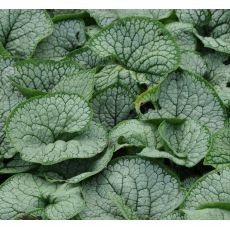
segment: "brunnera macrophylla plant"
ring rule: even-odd
[[[230,127],[229,123],[230,99],[230,10],[95,10],[0,10],[0,219],[49,219],[53,220],[74,219],[109,219],[146,220],[161,219],[165,220],[178,219],[230,219]]]

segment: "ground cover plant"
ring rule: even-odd
[[[192,219],[230,219],[230,128],[229,124],[230,102],[230,10],[94,10],[0,10],[0,219],[59,219],[91,219],[166,220],[177,219],[181,220]]]

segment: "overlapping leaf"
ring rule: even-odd
[[[221,52],[225,53],[230,54],[230,22],[230,12],[228,9],[218,10],[213,10],[215,9],[211,10],[210,11],[211,18],[208,25],[208,29],[209,33],[207,37],[207,35],[201,36],[199,33],[195,31],[195,35],[201,40],[205,47],[207,47],[215,50]]]
[[[0,167],[0,174],[11,174],[25,172],[29,171],[37,167],[37,165],[29,162],[24,161],[20,158],[19,154],[18,154],[13,157],[14,158],[8,159],[3,160],[2,165]]]
[[[94,114],[94,120],[97,122],[101,123],[107,127],[110,128],[114,126],[120,122],[121,121],[132,117],[133,116],[132,112],[134,109],[133,103],[134,99],[134,96],[127,87],[124,86],[119,84],[115,84],[97,93],[93,99],[92,104],[92,106]]]
[[[82,48],[75,51],[71,52],[68,56],[70,59],[76,61],[84,70],[84,68],[88,69],[93,68],[104,63],[106,60],[105,58],[101,58],[96,55],[92,50],[86,47],[84,48]]]
[[[196,122],[192,120],[187,120],[181,124],[171,124],[164,122],[160,125],[159,130],[160,135],[163,140],[165,145],[171,152],[170,158],[178,164],[184,165],[188,167],[191,167],[197,164],[207,154],[210,147],[211,141],[211,136],[208,129]]]
[[[226,63],[228,59],[228,55],[221,55],[216,53],[212,53],[210,54],[206,54],[204,58],[207,66],[207,70],[206,77],[213,85],[218,94],[226,106],[229,106],[230,98],[230,88],[229,84],[230,80],[230,65]]]
[[[193,33],[193,25],[191,25],[190,23],[174,22],[173,22],[166,25],[166,29],[169,30],[176,39],[177,43],[179,44],[182,49],[187,50],[194,51],[196,48],[197,42],[195,37]]]
[[[22,159],[27,161],[45,164],[54,164],[70,158],[88,158],[94,156],[105,148],[107,140],[106,131],[100,125],[93,122],[89,123],[91,118],[91,112],[87,103],[78,96],[73,94],[53,94],[42,97],[35,97],[18,106],[11,115],[8,122],[7,130],[9,138],[16,149],[21,155]]]
[[[133,146],[142,148],[149,147],[155,148],[159,142],[159,134],[157,131],[157,126],[149,123],[133,119],[121,122],[111,130],[110,135],[110,141],[114,144],[115,148],[115,152],[116,151],[124,147],[131,147]]]
[[[3,46],[9,53],[10,55],[22,57],[26,58],[27,57],[31,57],[38,43],[43,39],[51,34],[53,30],[53,26],[52,22],[44,10],[14,9],[6,9],[0,11],[0,42]]]
[[[199,77],[188,72],[178,72],[171,75],[161,83],[155,87],[148,90],[142,94],[138,96],[138,97],[135,103],[136,109],[141,119],[146,120],[158,121],[164,119],[176,121],[176,118],[179,119],[191,118],[195,120],[199,120],[200,123],[206,125],[211,131],[215,131],[223,127],[226,119],[226,113],[222,103],[216,93],[212,88],[206,81]],[[148,111],[143,111],[142,106],[147,103],[152,104]]]
[[[91,99],[94,92],[95,76],[95,75],[94,71],[88,70],[90,71],[80,71],[71,76],[67,76],[63,77],[62,78],[54,87],[51,91],[53,93],[70,93],[79,95],[87,101]]]
[[[101,10],[95,9],[89,9],[91,10],[87,10],[91,17],[93,17],[96,21],[99,26],[102,27],[106,26],[117,20],[121,18],[135,16],[143,16],[151,18],[157,20],[159,20],[167,18],[172,14],[173,10],[169,9],[151,9],[145,10],[137,9],[139,10],[131,9],[122,10],[116,9],[108,9],[110,10],[104,9],[99,9]]]
[[[186,51],[182,53],[180,67],[185,70],[189,71],[200,76],[204,76],[207,70],[207,67],[205,62],[202,57],[198,54],[194,52],[193,52]]]
[[[216,166],[230,163],[230,128],[228,127],[225,128],[220,130],[216,133],[213,136],[213,142],[212,147],[208,155],[206,156],[205,161],[206,164],[210,164]]]
[[[199,9],[180,9],[181,10],[176,10],[176,14],[179,19],[181,22],[190,23],[196,26],[200,26],[208,24],[208,23],[210,19],[210,15],[209,10],[201,9],[197,10]]]
[[[108,87],[113,85],[116,84],[124,85],[129,88],[129,89],[133,95],[137,95],[140,91],[140,90],[137,83],[138,79],[137,73],[133,71],[128,70],[119,65],[107,65],[95,76],[96,80],[95,85],[96,90],[99,91],[103,90]]]
[[[38,177],[34,176],[30,174],[18,174],[8,179],[5,183],[1,185],[0,190],[0,219],[15,219],[21,215],[23,215],[39,209],[42,209],[47,219],[68,219],[76,215],[83,210],[85,203],[81,196],[80,187],[76,186],[72,186],[67,184],[52,184]]]
[[[159,217],[160,215],[169,213],[179,206],[183,198],[183,193],[180,188],[180,185],[177,178],[168,171],[160,166],[156,163],[136,157],[134,158],[127,158],[117,159],[98,175],[86,182],[83,186],[83,194],[86,201],[86,208],[80,214],[81,217],[85,219],[135,219],[139,218],[143,219],[147,218],[152,219]]]
[[[54,30],[52,34],[48,37],[39,43],[39,44],[34,55],[34,57],[39,58],[51,59],[58,60],[63,59],[69,52],[74,50],[78,48],[84,44],[86,40],[85,31],[85,26],[83,21],[79,19],[70,19],[72,20],[68,20],[57,22],[54,25]]]
[[[58,84],[63,77],[68,76],[77,75],[79,71],[79,67],[76,63],[72,62],[62,62],[42,60],[26,60],[24,61],[19,61],[15,63],[16,74],[10,78],[19,90],[24,94],[32,96],[42,94],[50,91],[54,86]]]
[[[104,57],[111,56],[128,69],[138,72],[152,74],[152,75],[164,76],[178,67],[179,57],[179,49],[173,38],[163,26],[162,24],[151,19],[142,17],[130,17],[118,21],[100,32],[89,42],[90,48],[94,50],[99,56]]]
[[[42,166],[38,171],[42,173],[48,181],[55,182],[62,182],[64,181],[68,183],[79,183],[79,182],[88,178],[98,173],[104,169],[112,158],[113,150],[113,148],[109,147],[104,151],[96,156],[88,159],[73,159],[49,166]]]
[[[14,66],[14,61],[11,59],[6,59],[0,56],[0,158],[5,157],[11,157],[15,154],[15,150],[14,150],[5,136],[5,127],[4,129],[5,122],[10,112],[13,108],[16,105],[24,100],[24,97],[17,91],[15,87],[11,85],[10,77],[14,76],[16,72]]]
[[[201,209],[208,208],[213,208],[228,209],[229,211],[230,203],[230,189],[229,185],[230,177],[230,169],[229,164],[228,166],[222,167],[209,173],[196,181],[188,193],[183,205],[183,208],[189,210]]]
[[[230,218],[230,142],[229,119],[230,97],[230,60],[229,55],[230,13],[229,9],[189,9],[185,10],[159,9],[88,9],[47,10],[0,10],[0,219],[40,220],[53,219],[69,219],[73,220],[88,219],[153,219],[172,220],[215,219],[224,220]]]
[[[186,210],[185,213],[185,218],[189,220],[229,220],[230,218],[230,211],[222,209],[214,208],[205,208],[207,209],[195,210]]]

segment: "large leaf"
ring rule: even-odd
[[[216,133],[213,136],[213,141],[212,147],[209,153],[206,157],[205,160],[205,164],[216,166],[230,163],[230,128],[228,127],[225,128],[220,130]]]
[[[107,134],[103,127],[93,122],[89,124],[91,117],[91,112],[88,104],[77,95],[61,94],[55,94],[42,97],[35,97],[30,99],[16,107],[9,118],[7,128],[8,135],[10,140],[13,145],[21,155],[22,159],[31,162],[39,163],[47,165],[57,163],[72,158],[87,158],[92,157],[101,152],[105,147],[107,143]]]
[[[108,167],[95,177],[87,181],[83,186],[83,193],[86,203],[86,207],[83,212],[80,213],[81,218],[86,219],[143,219],[147,218],[154,219],[159,217],[160,215],[169,213],[179,206],[183,198],[183,194],[180,188],[180,184],[177,178],[167,170],[163,168],[156,163],[136,157],[123,157],[112,162]]]
[[[179,63],[179,49],[173,38],[163,26],[162,24],[149,18],[139,17],[131,17],[122,19],[116,22],[102,30],[89,41],[89,45],[99,56],[104,57],[111,56],[128,69],[135,70],[133,71],[148,73],[154,76],[155,75],[163,77],[170,72],[176,69]]]
[[[180,119],[184,119],[188,117],[195,120],[199,120],[200,123],[206,125],[211,131],[215,131],[218,129],[223,128],[226,118],[226,112],[222,102],[209,84],[202,78],[185,71],[181,71],[172,74],[154,88],[151,88],[139,96],[138,97],[135,103],[136,109],[141,119],[146,120],[158,121],[163,119],[174,120],[175,118]],[[148,103],[152,105],[147,112],[142,110],[143,105]]]
[[[171,160],[178,165],[180,165],[188,167],[192,167],[198,163],[207,154],[211,144],[211,136],[208,129],[197,122],[189,119],[179,124],[172,124],[165,121],[162,122],[158,129],[160,136],[162,142],[164,147],[164,151],[158,151],[155,147],[150,145],[145,148],[140,152],[136,155],[152,158],[166,158]]]
[[[0,11],[0,42],[9,53],[14,56],[27,57],[32,56],[37,45],[40,41],[51,34],[53,30],[53,25],[49,17],[44,10],[12,9],[8,10],[6,9]]]
[[[41,42],[38,46],[35,53],[34,57],[40,58],[51,59],[55,59],[59,60],[64,58],[70,51],[72,51],[81,46],[85,43],[86,39],[84,22],[80,19],[71,19],[69,20],[61,21],[54,24],[54,30],[52,34]]]
[[[191,210],[207,208],[219,208],[228,209],[229,211],[230,205],[230,186],[229,188],[230,180],[230,166],[228,165],[227,165],[211,172],[207,174],[201,178],[197,180],[191,188],[186,197],[183,206],[184,209]]]
[[[73,217],[83,210],[85,205],[84,201],[81,196],[80,187],[76,186],[72,186],[67,184],[53,184],[46,181],[36,176],[30,174],[21,174],[15,175],[10,178],[0,186],[0,219],[14,219],[24,214],[29,213],[38,209],[42,209],[44,213],[48,219],[69,219]]]

